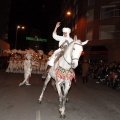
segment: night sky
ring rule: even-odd
[[[28,0],[12,0],[10,15],[9,30],[9,40],[11,44],[11,46],[13,46],[15,38],[16,28],[17,25],[24,25],[26,27],[26,31],[21,31],[21,33],[19,31],[18,35],[21,34],[24,34],[25,36],[31,34],[31,30],[32,32],[36,31],[35,32],[40,35],[39,36],[43,38],[47,38],[48,34],[48,32],[49,18],[53,18],[54,21],[54,18],[58,18],[59,20],[60,14],[60,6],[62,2],[62,0],[36,0],[32,1]]]

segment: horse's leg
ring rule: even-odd
[[[40,104],[42,101],[43,95],[49,81],[50,81],[51,77],[49,74],[48,74],[45,80],[43,88],[40,96],[38,100]]]
[[[59,97],[59,110],[61,113],[62,101],[62,97],[63,97],[61,88],[61,84],[57,82],[56,85],[57,90]]]
[[[57,91],[56,86],[55,80],[52,79],[51,83],[55,91]]]
[[[63,91],[65,94],[65,85],[64,84],[62,85]],[[69,100],[67,96],[66,97],[66,102],[70,101]]]
[[[65,87],[63,92],[64,92],[63,98],[63,102],[61,110],[61,117],[64,118],[65,118],[65,105],[68,93],[71,86],[71,81],[70,80],[66,80],[65,83]]]

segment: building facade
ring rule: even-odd
[[[95,60],[96,59],[101,60],[99,59],[107,60],[110,62],[116,61],[120,61],[120,54],[119,56],[120,48],[120,1],[118,0],[73,0],[75,1],[71,0],[68,1],[64,0],[63,4],[61,8],[61,17],[62,21],[64,24],[64,26],[68,26],[71,27],[72,31],[72,36],[77,35],[78,39],[82,39],[80,40],[83,41],[87,39],[90,40],[88,44],[84,47],[84,58],[86,59]],[[66,16],[65,13],[68,10],[70,10],[72,14],[70,15],[72,16]]]
[[[11,0],[3,0],[5,1],[0,1],[0,11],[1,9],[0,16],[0,57],[5,56],[7,56],[7,54],[2,52],[5,50],[11,49],[10,48],[10,46],[8,42],[8,35],[9,21],[10,10],[11,4]]]
[[[8,33],[9,21],[10,10],[11,4],[11,0],[3,0],[5,1],[0,1],[0,9],[1,7],[0,11],[1,9],[0,16],[0,39],[7,41],[8,37]]]

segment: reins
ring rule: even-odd
[[[71,63],[70,63],[66,60],[66,58],[64,57],[64,54],[63,57],[65,61],[70,65],[72,64],[72,61],[71,61]],[[73,58],[71,57],[71,60],[79,60],[79,58]],[[82,46],[81,44],[78,44],[78,43],[74,43],[74,46],[75,44]],[[72,52],[74,49],[72,49]],[[71,53],[73,53],[71,52]],[[72,55],[71,56],[72,56]]]

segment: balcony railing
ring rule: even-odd
[[[120,9],[116,9],[112,10],[104,12],[101,13],[101,20],[113,17],[120,17]]]

